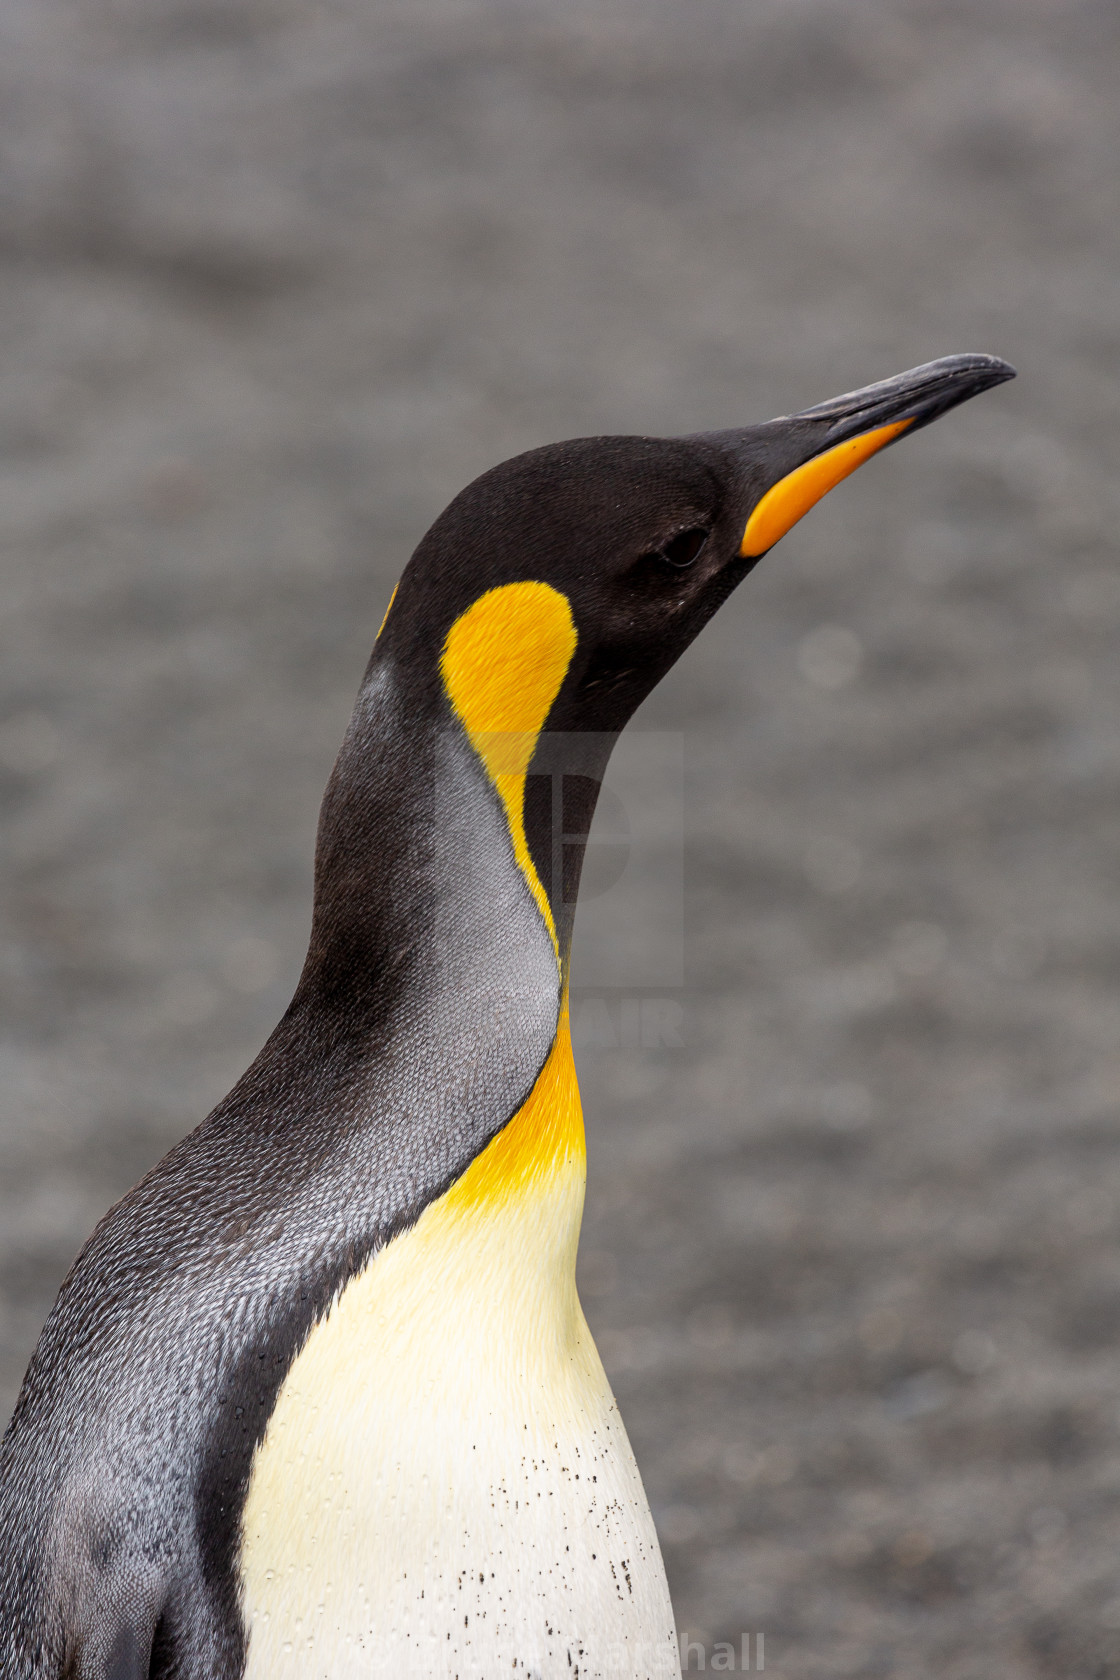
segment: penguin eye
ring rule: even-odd
[[[707,530],[702,528],[694,528],[680,533],[674,537],[658,551],[659,557],[669,565],[677,569],[682,569],[692,565],[703,549],[709,534]]]

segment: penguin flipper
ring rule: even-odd
[[[76,1622],[70,1625],[59,1680],[149,1680],[164,1604],[163,1583],[156,1572],[126,1568],[101,1577],[78,1601]]]
[[[149,1680],[156,1629],[156,1617],[149,1614],[145,1606],[137,1606],[135,1613],[106,1611],[78,1646],[69,1652],[60,1670],[59,1680]]]
[[[148,1680],[155,1627],[144,1622],[130,1619],[122,1621],[116,1630],[112,1645],[105,1661],[98,1660],[95,1667],[83,1664],[79,1672],[82,1680]]]

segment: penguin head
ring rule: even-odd
[[[1009,364],[990,356],[958,354],[762,425],[675,438],[603,437],[578,439],[525,453],[483,474],[454,500],[420,543],[397,588],[370,666],[389,661],[420,716],[441,712],[464,729],[506,805],[514,846],[548,920],[552,815],[540,790],[526,784],[536,771],[564,769],[583,790],[575,800],[577,832],[586,832],[611,743],[635,710],[752,567],[811,506],[866,459],[968,398],[1015,375]],[[561,764],[544,762],[545,744],[560,739],[577,745]],[[579,856],[561,894],[565,904],[574,900]]]
[[[544,659],[550,679],[564,662],[543,726],[551,730],[617,732],[752,567],[811,506],[870,456],[977,393],[1014,376],[1009,364],[987,355],[951,356],[798,413],[754,426],[676,438],[611,436],[575,439],[524,453],[486,472],[458,495],[425,536],[402,577],[377,649],[417,675],[434,675],[455,709],[469,709],[466,678],[448,670],[470,648],[474,684],[489,676],[492,692],[479,709],[489,730],[521,728],[518,696]],[[512,709],[504,716],[497,689],[508,689]]]

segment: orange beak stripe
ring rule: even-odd
[[[754,558],[766,552],[820,499],[864,462],[899,435],[913,420],[908,418],[848,439],[799,466],[767,491],[753,511],[747,523],[740,549],[741,557]]]

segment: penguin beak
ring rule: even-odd
[[[742,557],[756,559],[766,552],[820,499],[870,457],[906,433],[914,432],[960,403],[993,386],[1015,377],[1015,370],[1005,361],[986,355],[964,354],[946,357],[752,430],[751,447],[742,453],[756,467],[760,461],[758,442],[766,442],[766,455],[781,454],[794,461],[761,496],[747,520],[739,552]]]

